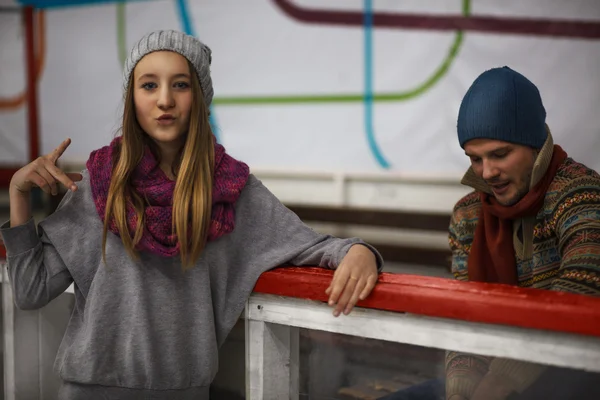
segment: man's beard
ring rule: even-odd
[[[516,204],[529,192],[531,181],[532,170],[531,169],[523,179],[524,186],[517,189],[517,193],[512,198],[505,202],[500,202],[504,206],[512,206]]]

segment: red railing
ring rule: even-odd
[[[600,337],[600,298],[569,293],[494,284],[455,281],[448,279],[413,275],[382,273],[374,290],[366,300],[357,302],[358,307],[452,319],[474,322],[505,325],[595,336]],[[325,302],[329,299],[325,292],[333,276],[333,271],[321,268],[305,267],[284,267],[263,273],[256,284],[253,292]],[[7,257],[4,248],[0,243],[0,259]]]
[[[600,298],[560,292],[503,285],[456,281],[449,279],[410,275],[382,273],[376,287],[367,299],[356,305],[360,307],[389,311],[410,313],[434,317],[449,318],[467,321],[573,333],[600,337]],[[264,273],[257,282],[253,292],[320,301],[328,301],[325,291],[329,285],[333,275],[332,271],[319,268],[289,267],[277,269]]]

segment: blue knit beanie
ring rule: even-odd
[[[533,148],[540,149],[545,142],[547,135],[545,124],[546,114],[538,89],[532,82],[519,73],[505,66],[501,68],[495,68],[484,72],[477,78],[468,90],[462,101],[458,115],[457,128],[460,146],[464,148],[465,143],[472,139],[483,138],[498,140],[529,146]]]

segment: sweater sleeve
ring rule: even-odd
[[[560,291],[596,296],[600,295],[600,192],[597,182],[594,186],[580,184],[574,182],[571,189],[562,194],[554,208],[551,218],[554,223],[561,262],[559,271],[550,289]],[[537,380],[546,368],[542,365],[501,358],[495,358],[490,360],[488,373],[499,376],[516,392],[521,393]],[[460,267],[460,246],[454,246],[459,250],[457,259],[458,267]],[[587,177],[580,179],[591,179]]]
[[[596,182],[595,187],[579,185],[570,190],[563,196],[554,209],[553,218],[556,222],[555,228],[558,241],[558,247],[561,263],[559,272],[552,285],[552,290],[596,296],[600,296],[600,182]]]
[[[476,355],[451,351],[447,351],[445,364],[446,372],[446,399],[449,399],[456,395],[469,399],[472,395],[483,377],[488,373],[491,357]]]
[[[557,239],[559,255],[561,261],[558,273],[549,290],[568,292],[579,294],[596,296],[600,295],[600,190],[596,187],[585,187],[575,184],[561,196],[555,207],[551,218],[555,223],[555,232]],[[535,382],[547,367],[543,365],[507,359],[495,358],[490,365],[490,373],[501,377],[516,392],[521,393]]]
[[[582,187],[574,184],[572,189],[568,191],[555,206],[552,218],[556,223],[556,234],[561,262],[558,274],[552,285],[551,290],[596,296],[600,295],[600,190],[596,187]],[[528,363],[519,361],[496,358],[491,362],[490,373],[503,376],[514,390],[519,393],[523,391],[536,381],[545,369],[543,365]]]
[[[0,227],[0,231],[7,251],[7,267],[16,306],[24,310],[31,310],[43,307],[66,290],[74,280],[56,248],[41,225],[37,230],[34,222],[31,218],[27,223],[10,228],[10,220]],[[60,207],[69,202],[70,194],[67,194]]]
[[[446,353],[446,398],[449,399],[454,395],[458,395],[463,397],[469,399],[475,390],[483,376],[488,372],[491,357],[482,356],[471,354],[448,351]],[[460,207],[456,207],[452,216],[449,228],[449,243],[452,254],[451,270],[456,280],[467,281],[468,277],[467,262],[470,249],[470,242],[473,238],[466,233],[475,230],[466,225],[471,223]]]
[[[576,187],[563,195],[553,211],[552,218],[555,222],[555,231],[561,263],[558,273],[549,290],[568,292],[578,294],[596,296],[600,295],[600,189],[588,187]],[[490,364],[490,374],[501,375],[513,390],[521,393],[537,380],[546,367],[542,365],[512,360],[496,358]]]
[[[556,223],[556,234],[561,262],[558,274],[552,285],[551,290],[596,296],[600,295],[600,191],[597,187],[582,187],[578,185],[573,185],[555,206],[552,218]],[[512,386],[516,392],[522,392],[536,380],[546,368],[541,365],[497,358],[493,360],[490,366],[490,373],[501,375],[511,382]]]
[[[451,266],[451,271],[456,280],[467,281],[468,279],[468,271],[467,264],[470,247],[470,243],[471,237],[466,237],[467,227],[464,225],[468,224],[461,212],[460,209],[455,209],[452,215],[449,228],[449,245],[452,253]]]

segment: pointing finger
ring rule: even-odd
[[[55,163],[60,158],[71,143],[71,139],[69,138],[64,141],[55,149],[53,151],[50,155],[50,159]]]

